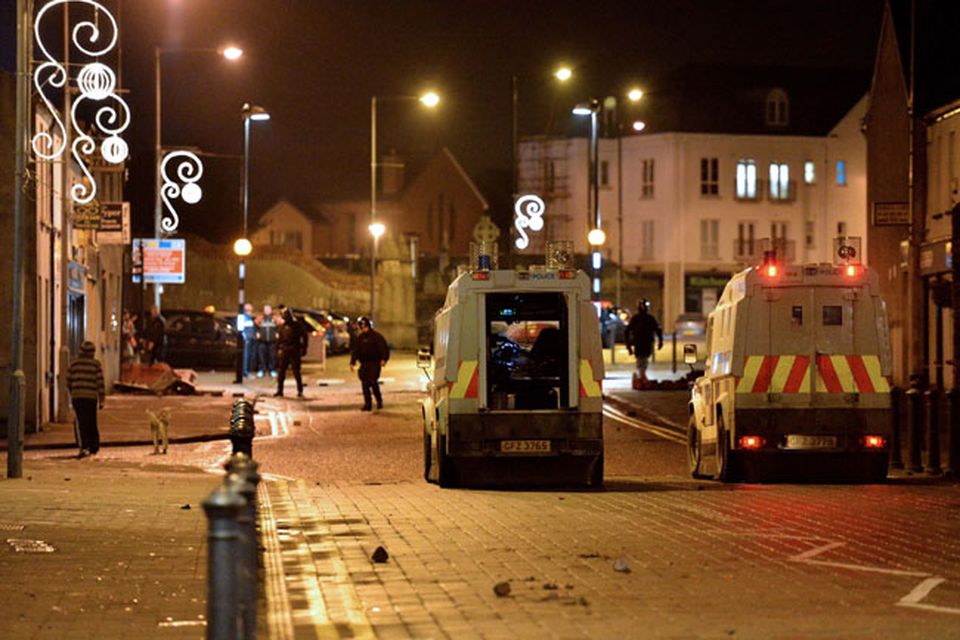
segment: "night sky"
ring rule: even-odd
[[[416,169],[440,146],[449,146],[497,209],[510,206],[510,75],[519,75],[521,133],[568,130],[570,105],[590,97],[617,93],[633,82],[655,93],[657,79],[688,63],[719,63],[872,69],[883,0],[660,0],[654,1],[356,0],[122,0],[123,83],[129,92],[134,121],[128,136],[132,152],[128,197],[132,202],[136,227],[151,226],[153,193],[153,48],[217,47],[228,42],[241,45],[246,55],[236,64],[207,52],[163,55],[163,146],[186,145],[229,157],[208,158],[204,202],[184,211],[183,231],[195,231],[216,240],[239,235],[239,159],[242,146],[241,104],[248,101],[269,109],[272,121],[255,125],[252,140],[251,216],[253,220],[279,196],[310,204],[343,197],[367,198],[369,179],[369,97],[413,94],[434,87],[444,98],[438,111],[427,112],[413,102],[386,103],[379,112],[380,149],[396,148]],[[0,0],[2,66],[13,69],[14,0]],[[561,61],[573,67],[576,78],[559,88],[549,74]],[[102,0],[114,9],[118,0]]]

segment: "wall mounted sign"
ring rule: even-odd
[[[876,226],[885,226],[906,225],[910,225],[910,215],[909,204],[906,202],[875,202],[873,205],[873,224]]]
[[[143,273],[146,283],[165,284],[183,284],[185,280],[186,247],[184,239],[134,239],[132,250],[132,259],[135,266],[133,270],[133,282],[140,283],[140,273]]]
[[[98,244],[104,245],[111,244],[127,244],[131,242],[130,221],[130,202],[106,202],[101,205],[100,220],[100,225],[96,236]]]

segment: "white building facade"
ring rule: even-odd
[[[616,265],[621,263],[626,274],[640,273],[659,282],[661,297],[653,310],[668,330],[681,313],[710,313],[730,275],[762,259],[763,239],[778,238],[786,250],[786,259],[799,262],[833,262],[833,239],[838,236],[861,236],[866,252],[866,144],[860,128],[867,102],[864,96],[824,136],[666,132],[601,139],[599,151],[600,216],[605,234],[602,298],[614,299]],[[542,253],[544,240],[573,240],[577,254],[588,254],[587,233],[593,225],[589,196],[589,141],[585,138],[533,138],[521,141],[518,174],[520,193],[536,193],[545,199],[544,229],[524,253]],[[624,298],[622,305],[632,308],[636,301]]]

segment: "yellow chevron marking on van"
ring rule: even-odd
[[[891,391],[889,383],[887,379],[882,373],[879,356],[875,355],[868,355],[862,357],[863,362],[874,388],[874,391],[878,393],[888,393]]]
[[[450,392],[449,397],[455,399],[460,399],[464,398],[469,384],[478,365],[478,360],[465,360],[460,362],[458,369],[457,381],[452,386]]]
[[[751,393],[762,364],[764,356],[748,356],[744,368],[743,375],[737,387],[738,392]]]
[[[844,393],[857,393],[859,389],[853,375],[848,362],[846,356],[842,355],[832,355],[830,358]]]
[[[585,359],[580,359],[579,375],[581,386],[585,393],[586,397],[602,397],[602,390],[599,383],[595,380],[592,366],[589,360]]]
[[[768,391],[774,393],[782,393],[794,363],[796,359],[796,355],[781,355],[778,360],[777,365],[772,376]]]

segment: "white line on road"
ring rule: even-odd
[[[654,426],[631,417],[625,414],[609,405],[605,404],[603,410],[604,415],[633,428],[644,431],[678,444],[686,445],[686,438],[680,434],[665,428]]]

